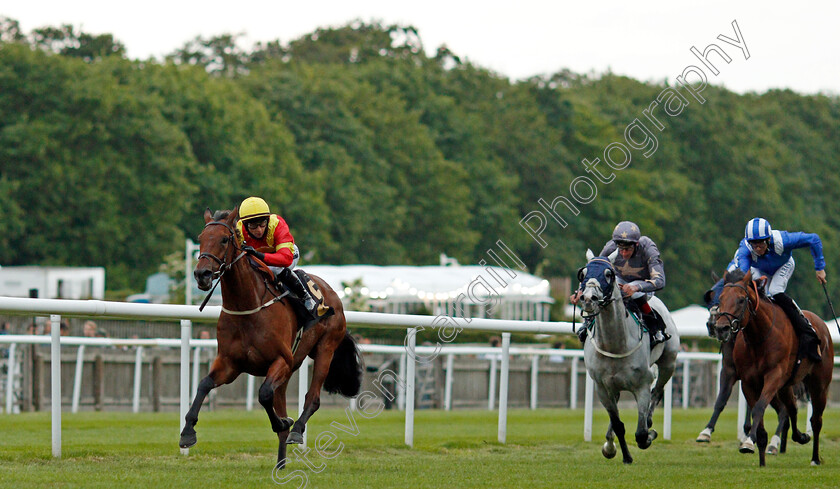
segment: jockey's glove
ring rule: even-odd
[[[245,252],[261,260],[264,260],[265,254],[256,250],[251,246],[247,245],[246,245],[241,249]]]

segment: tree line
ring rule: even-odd
[[[357,21],[339,28],[320,29],[285,44],[277,41],[242,48],[234,34],[195,39],[162,59],[127,59],[124,46],[110,34],[92,35],[69,26],[47,27],[24,33],[13,19],[1,18],[0,31],[0,265],[105,266],[109,290],[142,289],[145,277],[202,230],[204,208],[231,208],[249,195],[261,195],[288,221],[308,263],[436,265],[440,252],[473,264],[501,239],[539,276],[573,276],[584,261],[586,247],[598,252],[619,220],[633,220],[660,246],[669,283],[660,295],[672,309],[698,302],[711,283],[710,271],[721,273],[731,258],[750,217],[765,216],[775,228],[819,233],[824,243],[830,286],[837,261],[840,102],[836,96],[800,94],[787,90],[740,94],[710,84],[703,93],[707,103],[690,105],[657,136],[658,148],[649,158],[639,156],[576,215],[566,214],[567,226],[546,226],[541,247],[519,223],[542,200],[550,202],[583,173],[582,159],[598,157],[667,85],[610,74],[578,74],[565,70],[516,81],[469,62],[442,46],[429,56],[415,28]],[[803,306],[827,315],[823,293],[813,276],[809,253],[795,252],[800,268],[789,289]]]

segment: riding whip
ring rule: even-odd
[[[831,301],[830,300],[825,283],[822,283],[822,286],[825,293],[826,298],[838,329],[838,333],[840,333],[840,323],[838,323],[838,320]]]

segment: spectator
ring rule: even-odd
[[[202,330],[199,335],[199,339],[211,339],[211,337],[210,332],[206,330]]]
[[[97,326],[95,322],[89,320],[84,323],[83,328],[83,333],[84,337],[97,337],[98,335]]]
[[[548,357],[549,362],[554,363],[563,363],[565,360],[565,356],[558,354],[553,354]],[[559,349],[566,350],[566,344],[560,341],[556,341],[552,346],[553,349]]]
[[[9,322],[3,322],[0,326],[0,335],[5,335],[10,334],[10,332],[11,326]]]
[[[70,331],[69,324],[65,321],[61,321],[60,324],[60,336],[68,336],[70,335]]]
[[[497,353],[488,353],[481,355],[481,359],[494,360],[492,359],[501,360],[501,354]],[[497,336],[490,337],[490,347],[496,348],[500,347],[502,342],[501,338]]]

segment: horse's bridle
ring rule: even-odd
[[[597,301],[598,311],[587,315],[587,317],[594,317],[598,315],[616,299],[613,296],[613,290],[616,278],[616,274],[613,265],[608,261],[601,258],[594,258],[590,261],[602,261],[608,264],[612,273],[612,278],[608,280],[607,287],[610,290],[605,290],[599,285],[599,289],[601,290],[603,297]],[[582,280],[579,289],[582,291],[587,289]],[[580,273],[583,269],[582,267],[579,271]]]
[[[204,258],[209,258],[215,261],[219,264],[218,270],[214,271],[212,278],[214,280],[218,279],[239,260],[243,257],[246,253],[240,249],[236,243],[236,239],[235,232],[231,226],[224,222],[218,221],[213,221],[206,224],[205,227],[206,228],[212,225],[220,225],[225,227],[230,233],[230,241],[225,244],[225,249],[223,255],[226,259],[228,252],[228,247],[232,243],[236,251],[240,251],[237,257],[232,260],[229,264],[222,259],[210,253],[204,252],[199,255],[199,259]]]
[[[234,230],[227,223],[219,221],[214,221],[206,223],[205,228],[214,225],[222,225],[230,232],[230,240],[226,243],[223,256],[226,258],[228,253],[228,248],[232,242],[235,250],[240,253],[229,263],[210,253],[204,252],[199,255],[199,260],[202,258],[208,258],[216,261],[220,265],[217,270],[212,272],[212,280],[217,280],[199,307],[199,311],[203,310],[215,290],[216,286],[221,282],[221,278],[224,274],[229,269],[247,253],[240,249],[236,243],[236,238]]]
[[[743,306],[742,310],[736,315],[728,312],[719,312],[719,317],[723,317],[727,319],[730,328],[733,334],[737,334],[742,329],[744,321],[744,314],[749,313],[748,318],[757,314],[759,305],[756,301],[754,311],[750,311],[750,307],[753,302],[750,297],[748,288],[739,283],[730,283],[724,285],[724,288],[729,287],[735,287],[744,291],[747,301]],[[755,282],[752,282],[757,298],[758,296],[758,291]]]

